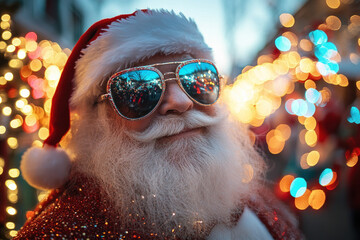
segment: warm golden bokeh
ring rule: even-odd
[[[320,189],[316,189],[311,191],[309,198],[309,204],[313,209],[317,210],[321,208],[324,204],[326,199],[326,196],[324,191]]]
[[[311,193],[312,192],[308,189],[306,189],[305,193],[301,196],[297,198],[295,198],[294,203],[296,208],[300,210],[304,210],[308,208],[309,206],[309,197]]]
[[[292,27],[295,23],[295,19],[294,18],[291,14],[287,13],[283,13],[279,16],[280,22],[283,26],[288,28]]]
[[[279,185],[279,187],[282,192],[290,192],[290,186],[292,182],[295,178],[293,175],[286,175],[280,180]]]
[[[336,9],[340,6],[340,0],[326,0],[326,4],[327,4],[329,8]]]

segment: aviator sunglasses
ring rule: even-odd
[[[211,105],[216,102],[219,97],[220,87],[220,78],[217,69],[213,63],[207,60],[199,59],[192,60],[160,63],[137,67],[129,68],[116,73],[110,77],[107,83],[107,93],[100,96],[99,102],[108,98],[116,112],[122,117],[129,120],[137,120],[146,117],[156,110],[160,104],[164,95],[166,88],[165,81],[175,80],[188,97],[194,102],[200,105],[207,106]],[[163,74],[155,67],[162,65],[169,65],[171,64],[178,64],[175,72],[167,72]],[[172,78],[166,78],[164,77],[172,74]]]

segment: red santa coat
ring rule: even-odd
[[[69,183],[61,189],[53,190],[47,199],[38,205],[14,239],[96,239],[100,238],[107,239],[168,239],[151,233],[143,234],[131,229],[121,230],[121,219],[111,216],[107,207],[108,203],[101,196],[99,189],[94,182],[86,178],[80,178],[77,180]],[[273,239],[302,239],[293,221],[291,221],[287,213],[282,210],[278,202],[273,198],[269,192],[260,191],[262,193],[254,193],[252,197],[248,201],[247,207],[256,214],[271,235]],[[234,216],[234,223],[238,222],[241,217],[243,210],[239,210]],[[239,239],[234,237],[232,232],[232,239]],[[212,239],[221,239],[216,237]]]

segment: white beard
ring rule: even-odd
[[[67,145],[68,150],[75,155],[74,172],[79,172],[97,179],[106,197],[111,200],[115,214],[120,217],[122,225],[126,228],[134,228],[167,236],[180,236],[184,238],[195,238],[209,232],[211,226],[218,222],[229,224],[231,215],[237,207],[242,207],[245,201],[254,189],[264,168],[262,159],[253,148],[248,137],[246,128],[233,122],[219,109],[216,117],[211,117],[199,111],[191,110],[181,115],[162,116],[155,118],[152,125],[141,134],[124,130],[119,117],[107,114],[110,108],[99,106],[99,111],[91,116],[72,121],[72,137]],[[191,128],[205,126],[207,130],[202,134],[159,144],[160,137],[177,133],[186,128]],[[253,172],[252,181],[248,183],[243,182],[251,175],[243,165],[251,165]]]

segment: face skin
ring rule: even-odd
[[[164,116],[169,115],[180,115],[192,109],[196,109],[205,113],[211,116],[215,115],[214,105],[210,106],[201,106],[193,102],[180,87],[176,81],[166,81],[166,89],[162,101],[159,106],[151,115],[139,120],[132,121],[130,120],[124,120],[123,125],[124,123],[125,128],[131,131],[141,132],[148,128],[152,121],[155,117],[160,115]],[[191,60],[193,58],[187,54],[162,55],[159,54],[144,61],[138,63],[136,66],[142,66],[149,65],[157,63],[161,63],[179,61]],[[168,137],[169,140],[176,140],[176,138],[188,136],[200,133],[202,130],[196,129],[197,130],[192,130]],[[163,74],[167,72],[175,72],[178,65],[176,64],[170,65],[156,66]]]

